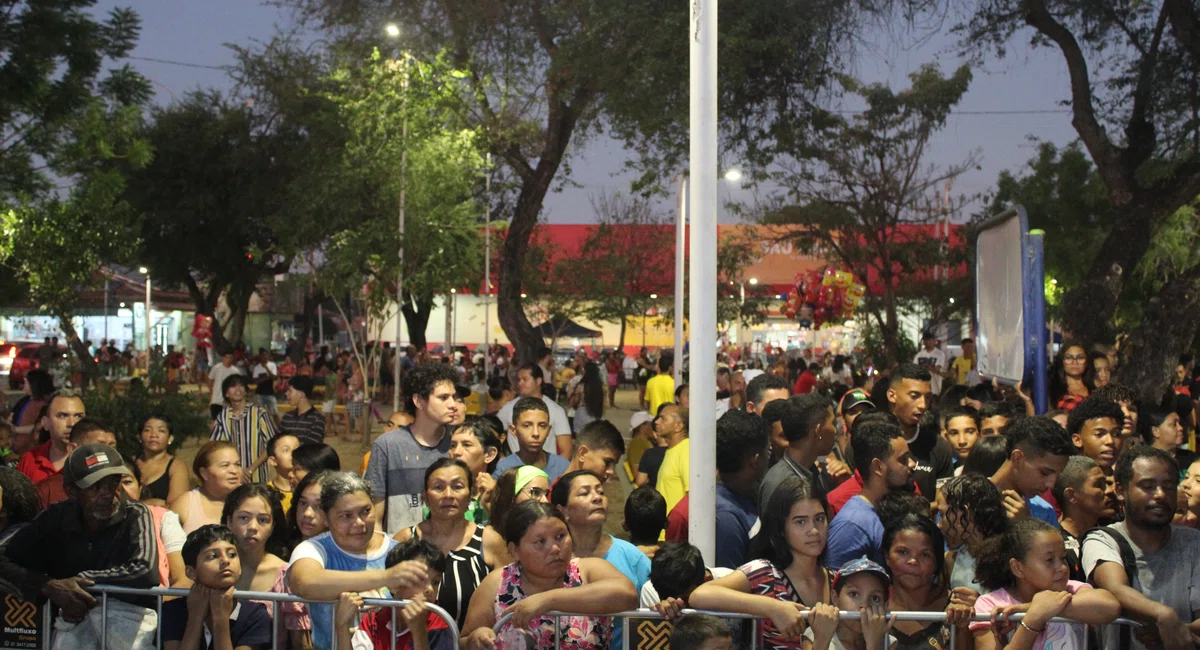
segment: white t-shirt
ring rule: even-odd
[[[651,580],[647,580],[641,588],[639,601],[642,608],[651,608],[662,600],[659,595]],[[719,567],[707,568],[714,580],[722,578],[727,576],[734,572],[734,569]]]
[[[168,510],[163,516],[161,525],[160,534],[166,553],[181,552],[187,536],[182,527],[177,513]]]
[[[230,376],[243,374],[240,368],[235,365],[227,367],[220,363],[210,369],[209,378],[212,382],[212,386],[210,404],[219,405],[224,403],[224,396],[222,390],[222,385],[226,378]]]
[[[923,347],[917,353],[913,360],[915,364],[928,367],[931,366],[943,372],[947,369],[947,359],[946,352],[940,348],[935,347],[932,351],[925,350]],[[936,372],[932,372],[931,388],[934,394],[937,395],[941,394],[942,377]]]
[[[551,432],[542,448],[549,453],[557,453],[557,437],[561,435],[570,436],[572,432],[569,420],[564,409],[543,394],[542,399],[549,411]],[[517,397],[503,406],[497,414],[506,429],[511,428],[514,407],[517,401],[522,398]],[[510,433],[507,440],[513,453],[519,452],[519,443],[516,436]]]
[[[256,380],[260,377],[268,374],[274,377],[278,377],[278,371],[277,364],[271,361],[267,361],[265,365],[262,363],[255,365],[251,373],[251,378]]]

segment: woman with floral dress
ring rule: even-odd
[[[612,636],[612,620],[605,615],[636,608],[637,594],[632,583],[610,564],[598,558],[573,558],[570,534],[561,514],[551,505],[532,500],[518,504],[507,517],[504,534],[513,563],[488,575],[473,594],[462,631],[466,650],[508,649],[525,647],[552,648],[558,635],[565,650],[603,650],[609,647]],[[559,617],[557,631],[554,617],[545,615],[552,611],[570,611],[578,615]],[[492,629],[501,620],[503,624],[498,635]]]

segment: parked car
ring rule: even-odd
[[[8,383],[11,389],[19,389],[23,386],[26,373],[39,366],[38,353],[39,344],[31,343],[22,345],[19,349],[13,348],[17,351],[11,358]]]
[[[10,363],[8,384],[11,389],[19,389],[23,387],[25,376],[28,371],[39,367],[38,350],[41,344],[35,343],[26,343],[14,348],[9,354]],[[65,356],[69,355],[69,348],[59,345],[59,356]],[[53,372],[52,368],[47,370]]]
[[[10,373],[13,361],[17,354],[18,350],[17,344],[8,342],[0,343],[0,373]]]

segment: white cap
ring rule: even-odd
[[[630,430],[633,431],[643,424],[653,422],[654,418],[648,411],[638,411],[632,415],[630,423]]]

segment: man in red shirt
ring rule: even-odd
[[[792,392],[794,395],[811,393],[814,389],[817,383],[817,378],[808,365],[801,361],[801,365],[803,366],[803,370],[795,383]]]
[[[71,428],[69,435],[68,453],[83,445],[93,444],[104,445],[115,448],[118,442],[115,435],[108,426],[95,419],[83,418]],[[43,479],[35,485],[43,509],[69,498],[64,485],[64,476],[61,472],[50,475]]]
[[[35,485],[47,477],[61,472],[69,452],[70,431],[75,424],[85,416],[85,407],[80,397],[56,394],[47,405],[45,416],[41,419],[41,426],[49,432],[49,440],[45,443],[37,446],[25,453],[19,461],[17,469],[29,477]]]

